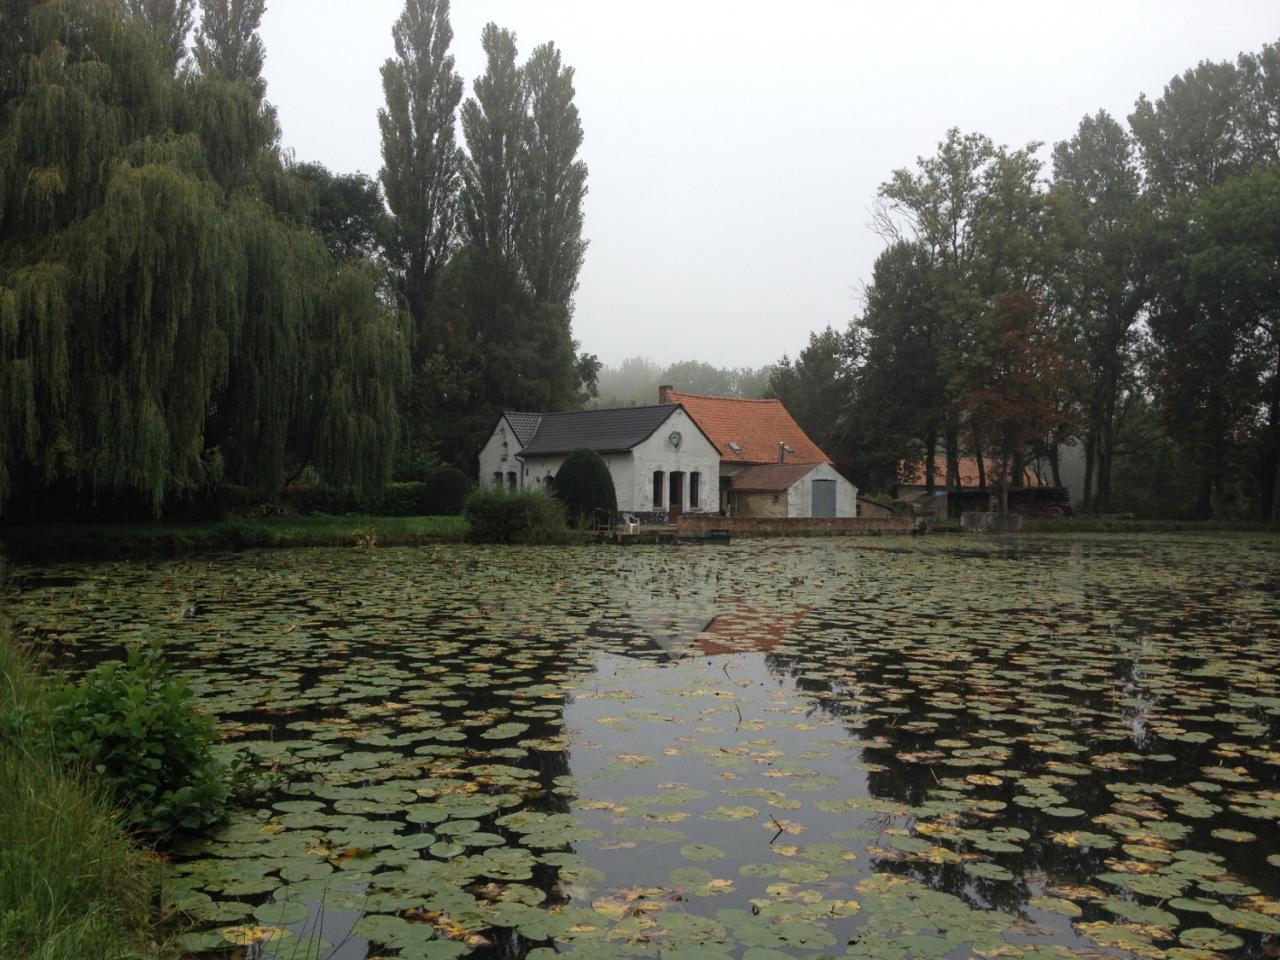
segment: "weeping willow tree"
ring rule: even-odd
[[[395,439],[395,410],[385,401],[402,377],[404,349],[394,314],[377,295],[376,284],[335,271],[321,237],[309,227],[310,189],[279,157],[274,113],[261,97],[260,56],[210,57],[211,72],[177,71],[173,31],[165,32],[137,4],[99,0],[58,0],[32,5],[4,1],[4,49],[20,66],[0,76],[8,96],[0,114],[0,506],[19,502],[31,510],[68,497],[91,503],[132,497],[158,513],[167,499],[189,495],[226,479],[271,491],[302,465],[315,463],[332,481],[374,487],[384,482]],[[202,53],[214,49],[214,30],[196,40]],[[227,64],[257,64],[252,75],[239,75]],[[223,31],[242,44],[245,24]]]

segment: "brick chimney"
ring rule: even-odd
[[[669,405],[673,403],[670,395],[673,391],[673,386],[669,385],[660,385],[658,392],[658,401],[660,405]]]

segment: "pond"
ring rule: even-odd
[[[250,750],[271,768],[274,786],[218,833],[177,848],[164,898],[199,922],[184,943],[192,952],[278,959],[632,957],[708,960],[834,956],[892,959],[1134,957],[1179,960],[1280,956],[1280,541],[1273,537],[992,540],[947,538],[738,542],[731,546],[269,552],[155,564],[71,565],[17,570],[3,600],[22,633],[78,669],[158,637],[220,723],[225,751]]]

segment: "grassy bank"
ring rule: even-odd
[[[108,559],[177,555],[185,553],[262,548],[409,546],[440,542],[461,542],[466,536],[468,525],[462,517],[418,517],[310,516],[197,523],[120,523],[13,526],[0,529],[0,542],[11,560]]]
[[[101,790],[69,773],[52,757],[46,688],[14,643],[4,624],[0,624],[0,812],[0,956],[17,960],[138,960],[176,956],[153,940],[154,896],[159,880],[159,865],[122,830]]]

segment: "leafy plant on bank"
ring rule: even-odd
[[[124,822],[137,831],[155,835],[197,830],[224,818],[232,787],[227,768],[211,754],[217,736],[212,719],[194,710],[194,695],[185,681],[174,675],[159,646],[132,650],[124,663],[103,663],[88,674],[81,683],[64,686],[55,699],[52,714],[55,742],[65,763],[85,767],[95,773],[125,811]]]

